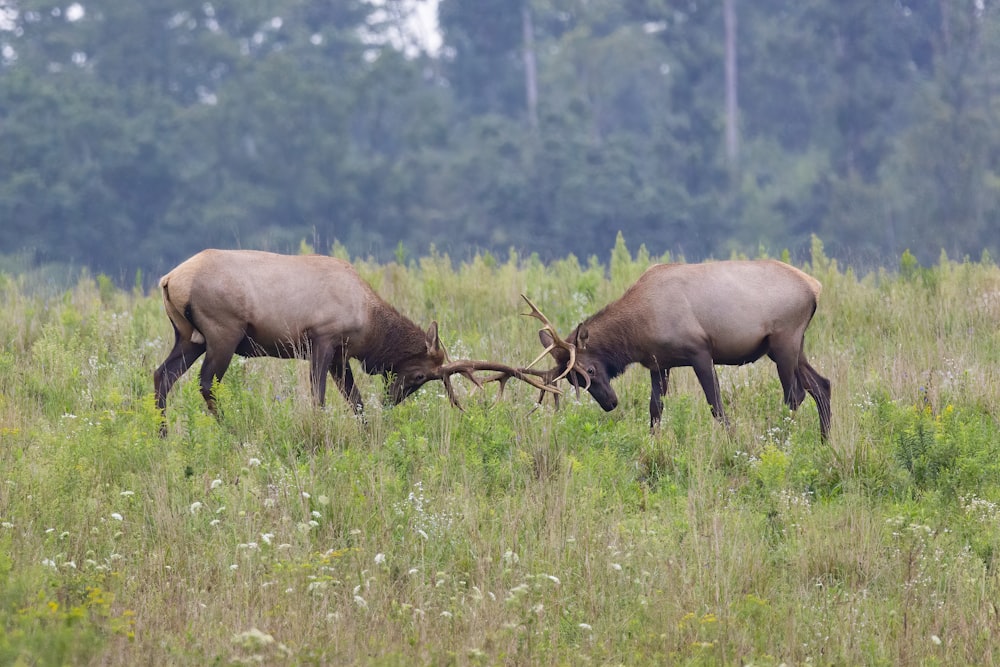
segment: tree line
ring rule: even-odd
[[[457,255],[474,251],[538,253],[542,257],[606,255],[620,230],[630,242],[693,260],[742,253],[805,252],[814,234],[842,261],[871,266],[909,250],[923,262],[1000,250],[1000,135],[998,131],[1000,16],[996,0],[446,0],[436,4],[441,47],[429,49],[411,20],[422,0],[266,0],[252,4],[233,0],[92,0],[67,6],[42,0],[0,3],[0,254],[89,267],[127,280],[138,269],[155,274],[205,246],[297,250],[304,242],[324,253],[339,242],[353,254],[403,258],[432,248]]]

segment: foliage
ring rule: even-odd
[[[993,79],[1000,15],[996,2],[871,2],[867,0],[768,0],[736,4],[737,118],[726,121],[722,3],[673,3],[660,0],[439,0],[439,49],[420,40],[413,13],[432,9],[430,0],[217,2],[96,0],[64,6],[33,0],[6,11],[0,34],[0,221],[0,262],[25,262],[54,281],[53,264],[74,276],[82,265],[126,287],[141,269],[146,287],[178,261],[207,246],[266,248],[294,252],[304,241],[324,253],[338,246],[383,260],[436,247],[456,257],[537,252],[542,259],[605,257],[619,230],[651,252],[698,259],[785,249],[803,261],[813,234],[826,239],[831,256],[866,272],[908,248],[920,263],[933,262],[942,249],[955,258],[998,255],[1000,182]],[[740,154],[723,151],[726,122],[737,124]]]

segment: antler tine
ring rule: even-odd
[[[526,295],[521,294],[522,298],[528,304],[531,309],[530,313],[522,314],[525,316],[533,317],[541,321],[544,325],[542,330],[547,331],[552,338],[553,343],[546,347],[544,351],[529,364],[526,368],[530,368],[536,364],[555,348],[560,348],[566,350],[569,354],[569,361],[563,372],[551,381],[553,384],[567,376],[574,367],[576,363],[576,346],[562,339],[559,335],[555,327],[551,322]]]
[[[560,337],[555,327],[549,320],[526,295],[521,294],[522,297],[529,306],[532,312],[523,314],[524,316],[533,317],[539,320],[544,324],[543,329],[548,331],[553,339],[553,346],[567,349],[573,345],[566,342]]]
[[[446,393],[452,405],[460,411],[464,412],[464,410],[457,398],[450,380],[450,375],[442,375],[441,379],[446,391]]]

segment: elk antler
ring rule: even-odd
[[[540,390],[543,394],[548,391],[557,395],[562,393],[554,384],[537,381],[531,376],[548,379],[548,373],[527,368],[516,368],[500,363],[488,361],[459,360],[441,366],[437,373],[442,381],[449,399],[454,406],[461,410],[461,406],[455,395],[450,379],[452,375],[461,375],[467,378],[478,388],[483,388],[483,382],[473,374],[477,371],[495,371],[496,375],[486,378],[485,383],[496,381],[500,384],[498,399],[502,394],[506,383],[512,378],[516,378]]]
[[[576,346],[562,339],[559,335],[555,327],[548,319],[523,293],[521,296],[530,307],[532,312],[523,314],[525,316],[534,317],[542,322],[543,326],[539,331],[546,331],[551,337],[553,342],[525,368],[529,369],[537,363],[553,350],[559,348],[568,352],[569,360],[562,372],[551,380],[546,381],[554,384],[568,375],[576,367]],[[584,389],[588,389],[590,385],[590,378],[586,372],[581,372],[586,382]],[[574,387],[578,387],[574,380]]]

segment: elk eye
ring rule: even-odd
[[[423,373],[417,373],[415,376],[415,381],[418,382],[424,382],[426,378],[425,374]]]
[[[587,368],[587,372],[589,376],[593,377],[595,374],[595,368],[591,366]]]

